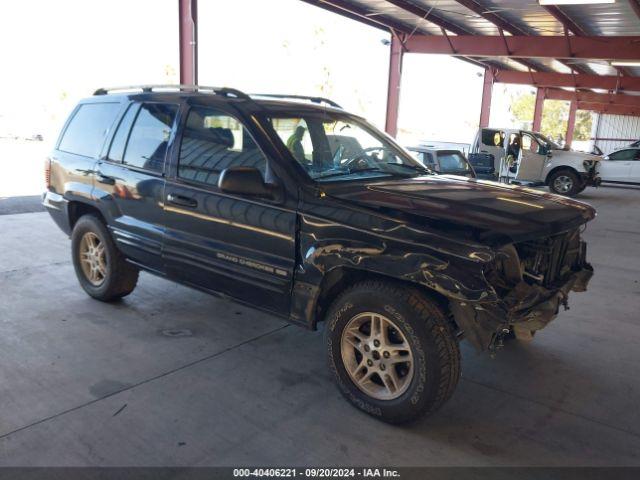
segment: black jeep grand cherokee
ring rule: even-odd
[[[177,86],[99,90],[78,105],[67,122],[46,165],[48,187],[43,200],[54,220],[72,238],[72,256],[79,282],[90,296],[105,302],[126,296],[134,289],[141,269],[247,304],[313,329],[324,320],[328,363],[341,392],[357,407],[388,422],[402,422],[435,410],[450,397],[460,376],[459,339],[466,338],[481,350],[495,350],[505,337],[529,338],[554,318],[570,291],[584,291],[592,273],[578,230],[596,215],[592,207],[562,197],[460,177],[436,175],[417,162],[390,138],[326,99],[308,98],[306,103],[261,95],[252,97],[232,89]]]

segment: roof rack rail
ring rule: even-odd
[[[161,90],[175,90],[179,91],[212,93],[227,97],[233,97],[241,99],[250,100],[250,96],[239,90],[225,87],[216,87],[195,85],[175,84],[158,84],[156,85],[140,85],[105,88],[100,88],[94,91],[94,95],[106,95],[112,92],[117,92],[136,91],[149,92]]]
[[[314,96],[295,95],[277,94],[255,94],[250,94],[251,97],[275,98],[282,99],[290,99],[305,100],[320,104],[320,103],[324,103],[336,108],[343,109],[338,103],[324,97]]]

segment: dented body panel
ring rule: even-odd
[[[569,291],[584,291],[593,271],[586,261],[586,249],[576,230],[596,215],[589,205],[564,198],[520,188],[439,175],[400,182],[383,182],[365,185],[332,185],[304,198],[299,217],[298,248],[299,262],[293,286],[292,319],[313,328],[322,318],[317,303],[324,287],[323,280],[332,273],[344,270],[375,274],[421,285],[447,301],[458,330],[480,350],[493,349],[501,334],[519,325],[532,332],[542,328],[556,316],[561,305],[566,305]],[[539,274],[523,270],[527,252],[544,239],[562,237],[576,231],[572,240],[578,250],[557,281],[542,283]],[[497,280],[496,263],[506,267],[504,274],[508,277],[504,284]],[[518,258],[520,249],[524,259]]]

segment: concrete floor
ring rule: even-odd
[[[69,259],[69,242],[44,212],[0,216],[0,465],[26,466],[205,465],[549,465],[640,465],[640,189],[611,187],[588,191],[580,198],[598,207],[599,217],[588,227],[589,254],[596,271],[589,293],[571,295],[571,307],[529,344],[511,343],[494,359],[476,353],[463,342],[463,377],[451,401],[439,413],[407,428],[385,425],[352,408],[336,391],[325,368],[320,332],[308,332],[267,316],[143,273],[136,291],[120,304],[108,305],[89,299],[78,286]]]

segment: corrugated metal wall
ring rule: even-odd
[[[595,140],[595,144],[602,150],[604,154],[608,154],[615,150],[626,146],[633,141],[640,139],[640,117],[622,115],[600,114],[598,118],[594,118],[592,136]]]

